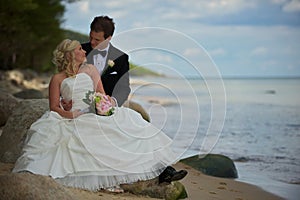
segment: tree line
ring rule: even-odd
[[[0,40],[1,44],[0,53],[0,69],[5,70],[20,68],[20,69],[29,68],[38,71],[48,71],[54,68],[52,64],[51,65],[52,52],[58,43],[67,35],[71,34],[75,37],[73,32],[63,30],[60,26],[63,21],[63,17],[65,10],[65,3],[71,3],[77,0],[0,0]]]

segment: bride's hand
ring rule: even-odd
[[[70,111],[72,107],[72,100],[68,101],[64,99],[61,99],[61,103],[60,101],[61,105],[65,111]]]
[[[74,110],[72,113],[73,118],[77,118],[79,116],[83,114],[83,111],[82,113],[80,109],[76,109],[78,110]]]

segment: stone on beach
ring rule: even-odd
[[[27,132],[33,122],[34,122],[44,114],[49,108],[47,99],[33,99],[29,100],[22,100],[17,106],[13,108],[13,112],[8,119],[3,129],[2,135],[0,137],[0,162],[9,162],[14,163],[21,154],[22,147],[22,143],[27,136]]]
[[[233,161],[229,158],[227,156],[216,154],[208,154],[204,156],[201,156],[197,155],[182,160],[180,161],[200,171],[205,174],[218,177],[229,178],[237,178],[238,174],[235,166]]]
[[[143,195],[148,196],[153,198],[157,198],[169,200],[174,200],[187,198],[187,193],[184,186],[179,182],[177,181],[170,184],[164,183],[158,184],[158,180],[156,179],[150,179],[152,180],[144,181],[140,181],[130,184],[125,184],[121,185],[121,188],[126,192],[128,192],[137,195]]]
[[[76,200],[77,198],[73,195],[64,187],[58,183],[53,179],[49,177],[27,173],[11,173],[9,174],[0,175],[0,195],[1,199],[10,200],[18,199],[27,200],[32,200],[30,199],[39,200],[51,200],[55,199],[66,200]]]
[[[8,93],[1,90],[0,91],[0,126],[3,126],[6,122],[17,104],[21,101],[20,100],[16,98],[12,95]]]
[[[19,92],[13,94],[15,97],[23,99],[42,99],[44,98],[44,94],[39,90],[33,89],[26,89],[24,90],[23,90]]]
[[[129,100],[128,100],[122,105],[125,107],[131,108],[131,109],[135,110],[135,111],[140,113],[142,115],[143,119],[149,122],[150,122],[150,117],[149,115],[143,107],[139,104],[133,101]]]

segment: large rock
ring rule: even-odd
[[[48,104],[48,99],[33,99],[31,100],[24,100],[19,103],[15,108],[6,123],[3,129],[2,135],[0,137],[0,160],[3,162],[10,162],[14,163],[21,153],[22,147],[22,143],[27,135],[27,131],[30,127],[32,123],[42,116],[49,108]]]
[[[238,174],[235,166],[233,161],[229,158],[223,155],[215,154],[208,154],[205,156],[197,156],[199,155],[193,156],[182,160],[180,161],[204,173],[205,174],[218,177],[231,178],[237,178]]]
[[[53,179],[49,177],[39,175],[35,175],[27,173],[10,173],[12,174],[0,175],[0,199],[11,200],[52,200],[74,200],[77,198],[73,195],[61,185],[59,184]]]
[[[7,93],[11,94],[22,91],[25,88],[20,87],[15,81],[11,80],[0,80],[0,90]]]
[[[23,99],[41,99],[45,98],[43,93],[42,92],[42,91],[34,89],[27,89],[23,90],[19,92],[13,94],[15,97]]]
[[[121,188],[126,192],[128,192],[137,195],[141,195],[148,196],[153,198],[157,198],[169,200],[174,200],[187,198],[187,193],[184,186],[179,182],[173,182],[170,184],[165,183],[159,184],[157,178],[145,181],[140,181],[130,184],[125,184],[121,185]]]
[[[16,69],[15,70],[5,71],[1,71],[0,69],[0,89],[4,91],[14,95],[19,98],[26,99],[47,98],[48,96],[48,87],[52,74],[40,73],[38,73],[29,69],[20,70]]]
[[[130,108],[136,111],[137,112],[139,112],[143,118],[145,120],[149,122],[150,122],[150,117],[149,115],[143,107],[139,104],[133,101],[129,100],[127,100],[122,106]]]
[[[0,91],[0,126],[2,126],[6,123],[8,119],[15,107],[15,106],[21,101],[10,94],[1,90]]]

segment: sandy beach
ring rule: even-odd
[[[188,175],[181,181],[184,185],[188,194],[188,199],[193,200],[199,200],[197,199],[206,200],[216,199],[225,200],[229,199],[236,200],[260,200],[276,200],[283,199],[273,194],[267,192],[255,186],[230,179],[220,178],[205,175],[202,173],[180,162],[173,166],[177,169],[185,169],[188,171]],[[139,200],[156,199],[152,198],[143,196],[137,196],[129,193],[115,194],[104,192],[94,192],[83,190],[76,189],[72,188],[68,188],[69,191],[80,199],[89,200],[109,200],[113,199],[126,200]],[[13,168],[13,164],[0,163],[0,175],[10,173],[12,168]]]

